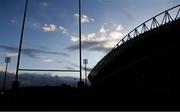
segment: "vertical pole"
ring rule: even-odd
[[[82,68],[81,65],[82,67],[81,58],[81,0],[79,0],[79,58],[80,72],[80,84],[82,81]]]
[[[24,28],[26,16],[27,8],[28,4],[28,0],[26,0],[26,2],[25,7],[23,20],[22,27],[20,40],[18,52],[18,57],[17,61],[16,74],[15,80],[17,83],[18,79],[18,75],[20,60],[21,52],[22,48],[23,36],[24,32]]]
[[[4,78],[3,88],[3,92],[5,89],[6,82],[7,70],[8,66],[8,62],[7,61],[6,65]]]

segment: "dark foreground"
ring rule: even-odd
[[[91,87],[81,89],[73,88],[66,86],[62,87],[33,87],[23,88],[16,90],[14,90],[6,91],[6,93],[0,95],[0,110],[180,110],[180,102],[179,92],[176,90],[170,90],[169,92],[161,90],[158,92],[153,93],[153,90],[150,91],[142,90],[123,89],[114,91],[108,90],[104,90],[89,88]]]

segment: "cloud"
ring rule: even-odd
[[[23,43],[27,45],[25,46],[33,47],[31,46],[42,49],[44,50],[44,49],[48,50],[50,48],[45,45],[41,45],[33,43],[27,42],[25,42]]]
[[[40,29],[42,25],[40,25],[42,24],[38,22],[33,19],[34,18],[28,17],[30,18],[27,18],[25,26],[28,28],[39,29]],[[21,21],[20,23],[18,19],[14,17],[14,18],[11,19],[10,22],[19,26],[20,24],[21,26]]]
[[[42,28],[43,31],[46,32],[53,32],[57,30],[56,27],[56,25],[52,24],[44,24],[44,26]]]
[[[74,70],[74,68],[72,67],[66,67],[67,70]]]
[[[35,21],[29,19],[28,21],[27,19],[26,26],[27,28],[36,29],[41,29],[41,24],[39,22],[35,22]]]
[[[105,27],[105,23],[104,25],[102,25],[99,31],[99,33],[103,34],[108,32],[109,30],[109,29]]]
[[[6,56],[11,56],[9,57],[16,56],[18,55],[18,49],[16,48],[3,45],[0,45],[0,48],[5,49],[5,52],[3,54]]]
[[[32,26],[35,28],[39,28],[40,27],[40,23],[32,23]]]
[[[23,54],[32,58],[38,58],[38,55],[39,53],[44,54],[48,54],[57,55],[66,56],[64,57],[70,56],[68,54],[60,52],[50,51],[43,50],[39,49],[25,48],[26,49],[22,49],[22,52]],[[10,57],[10,55],[14,55],[15,57],[15,53],[17,56],[18,48],[8,46],[4,45],[0,45],[0,48],[5,50],[5,53],[3,54],[7,55],[7,53]]]
[[[65,67],[68,69],[79,69],[79,65],[68,61],[65,62],[69,63],[71,67]],[[86,69],[88,72],[92,70],[92,68],[88,67],[87,66]],[[85,67],[83,66],[82,65],[82,70],[85,70]]]
[[[37,57],[40,59],[41,59],[42,62],[47,63],[53,62],[53,59],[48,58],[47,56],[42,55]]]
[[[42,55],[38,56],[35,56],[42,61],[42,62],[47,63],[53,62],[54,60],[49,58],[49,57]]]
[[[103,41],[99,42],[93,41],[84,41],[83,40],[82,45],[81,47],[86,50],[93,51],[100,51],[107,52],[112,48],[108,48],[101,46],[105,43]],[[80,49],[79,48],[79,44],[77,44],[67,47],[68,50],[73,51]]]
[[[92,33],[84,34],[81,36],[82,40],[82,48],[88,50],[100,51],[104,51],[106,52],[113,48],[117,43],[123,36],[123,32],[122,34],[123,29],[122,25],[118,24],[120,25],[114,25],[112,29],[108,28],[107,25],[108,24],[103,24],[98,31],[99,32],[94,33],[94,32]],[[74,45],[68,47],[67,49],[72,50],[77,50],[79,47],[78,43],[79,39],[79,37],[74,35],[72,36],[71,37],[71,41],[75,43]]]
[[[43,59],[45,60],[41,60],[46,63],[53,62],[53,60],[51,59]]]
[[[61,63],[63,62],[58,60],[57,63]]]
[[[86,67],[86,71],[89,72],[94,68]],[[72,63],[72,67],[73,65],[74,67],[79,69],[79,65],[75,64]],[[82,64],[82,70],[85,71],[85,68]]]
[[[68,30],[67,32],[67,28],[66,30],[63,26],[59,26],[59,30],[63,33],[61,34],[69,35]]]
[[[44,24],[44,27],[43,25],[42,30],[45,32],[49,32],[60,31],[61,33],[66,35],[69,36],[69,34],[68,30],[64,27],[60,25],[60,26],[53,24]],[[33,24],[34,27],[39,26],[41,25],[38,24]]]
[[[35,55],[37,53],[50,54],[57,55],[66,56],[70,56],[68,54],[59,52],[49,51],[39,49],[35,49],[27,48],[26,49],[22,49],[22,52],[29,55]]]
[[[18,21],[14,19],[13,20],[12,18],[11,23],[16,24],[18,23]]]
[[[40,29],[41,28],[41,24],[38,22],[34,20],[30,17],[28,19],[27,17],[26,23],[26,27],[29,28],[36,28]],[[19,20],[15,17],[14,17],[9,21],[13,24],[15,24],[19,26],[20,24],[21,26],[21,22],[19,22]]]
[[[5,52],[5,56],[10,57],[18,56],[18,53],[16,52]]]
[[[94,19],[89,17],[86,15],[81,15],[81,23],[87,23],[95,21],[94,20]],[[77,13],[75,13],[74,16],[77,21],[79,21],[79,14]]]
[[[40,5],[44,7],[47,7],[49,4],[46,2],[41,2]]]

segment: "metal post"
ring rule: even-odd
[[[81,58],[81,0],[79,0],[79,58],[80,72],[80,82],[82,82],[82,70],[81,65],[82,67]]]
[[[26,15],[28,3],[28,0],[26,0],[26,2],[25,7],[23,20],[22,27],[20,40],[18,52],[18,56],[17,63],[16,72],[15,81],[13,83],[13,88],[18,88],[19,84],[18,79],[18,73],[19,69],[20,59],[22,47],[23,38],[24,30]]]
[[[79,0],[79,61],[80,75],[80,81],[78,82],[78,86],[79,88],[83,88],[84,86],[84,82],[82,80],[82,66],[81,59],[82,61],[81,56],[82,56],[81,51],[81,0]]]
[[[15,81],[18,81],[18,73],[19,69],[20,59],[22,47],[23,38],[24,30],[25,23],[26,15],[27,10],[28,0],[26,0],[26,4],[25,7],[23,20],[21,33],[20,42],[18,52],[18,58],[17,62],[16,75]]]

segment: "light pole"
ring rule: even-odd
[[[86,66],[88,63],[88,59],[84,59],[83,62],[84,65],[85,63],[85,86],[87,86],[87,70]]]
[[[11,58],[9,57],[5,57],[5,61],[6,65],[4,78],[3,89],[5,91],[6,82],[6,78],[7,74],[8,63],[10,63]]]

